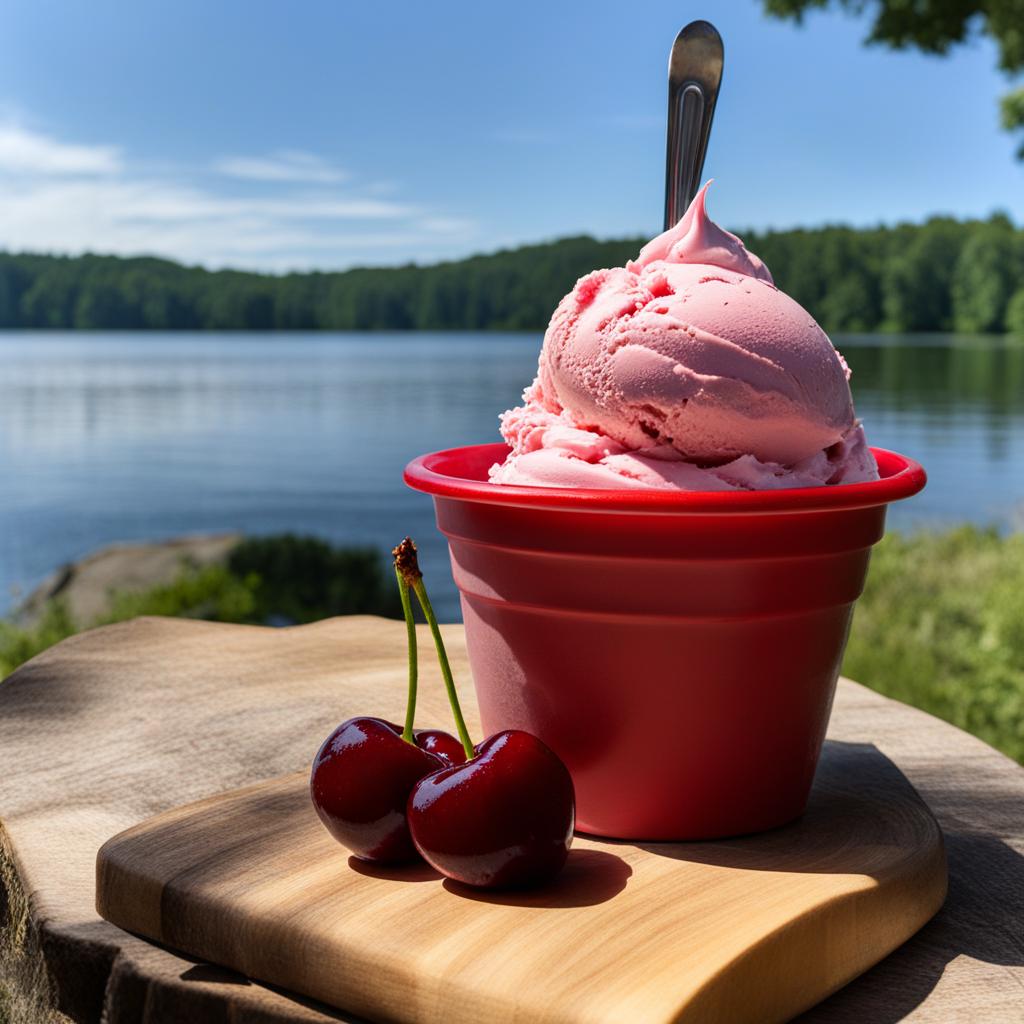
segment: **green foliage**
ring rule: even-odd
[[[1008,130],[1024,129],[1024,87],[1020,87],[1002,97],[1000,110],[1002,126]],[[1022,140],[1016,152],[1018,159],[1024,160],[1024,140]],[[1024,36],[1024,29],[1021,34]]]
[[[1015,335],[1024,336],[1024,286],[1020,286],[1010,299],[1007,306],[1005,322],[1006,330]]]
[[[1015,240],[1012,228],[1006,221],[994,218],[991,222],[971,235],[961,250],[953,276],[952,291],[954,314],[954,324],[957,330],[969,333],[1002,331],[1009,299],[1020,277],[1015,261]]]
[[[215,565],[199,570],[184,570],[174,582],[141,592],[125,592],[114,595],[110,610],[95,625],[102,625],[123,621],[140,616],[152,615],[193,618],[230,622],[259,622],[256,612],[257,602],[255,592],[258,586],[258,579],[238,576],[225,566]]]
[[[1001,537],[997,532],[967,526],[945,532],[887,536],[874,552],[864,594],[858,604],[843,669],[844,673],[886,694],[919,707],[972,733],[1024,763],[1024,533]]]
[[[916,48],[926,53],[944,55],[955,45],[965,43],[979,32],[991,36],[998,48],[1000,68],[1011,75],[1024,70],[1024,0],[761,0],[767,14],[800,22],[808,10],[835,7],[858,14],[870,11],[874,19],[865,42],[897,49]],[[1024,87],[1005,95],[1001,103],[1002,124],[1009,130],[1024,129]],[[1024,160],[1024,141],[1017,154]]]
[[[401,618],[402,610],[396,585],[391,576],[382,574],[380,556],[371,548],[335,548],[320,539],[288,534],[274,537],[248,539],[240,543],[229,556],[228,569],[234,578],[244,580],[253,603],[244,616],[231,621],[265,621],[271,618],[285,619],[291,622],[309,622],[331,616],[362,613]]]
[[[19,665],[61,640],[78,631],[63,602],[55,601],[48,605],[38,623],[32,629],[21,629],[0,619],[0,680]]]
[[[952,316],[951,282],[953,270],[966,239],[957,222],[946,218],[931,218],[920,231],[902,229],[897,244],[887,252],[883,282],[884,327],[893,331],[906,332],[950,329]]]
[[[152,258],[126,259],[90,255],[74,258],[0,253],[0,327],[136,329],[533,330],[543,329],[556,305],[579,277],[597,267],[620,266],[637,254],[643,239],[600,242],[586,236],[425,267],[413,266],[277,276],[233,271],[212,272]],[[1024,233],[998,214],[984,222],[935,217],[920,225],[855,229],[839,226],[781,232],[745,233],[747,243],[770,267],[777,284],[815,315],[827,331],[937,331],[955,326],[972,331],[1002,331],[1009,297],[1024,284]]]
[[[242,623],[305,622],[339,614],[375,614],[399,618],[403,615],[392,574],[384,572],[382,559],[373,549],[335,547],[318,539],[287,534],[243,541],[234,549],[226,566],[211,566],[200,570],[184,569],[174,582],[141,592],[114,594],[109,612],[93,623],[75,623],[61,600],[50,602],[36,624],[26,629],[0,619],[0,680],[34,655],[84,628],[122,621],[143,615],[157,615]]]

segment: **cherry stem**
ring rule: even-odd
[[[410,583],[422,608],[433,638],[449,700],[455,721],[458,734],[468,761],[476,756],[462,713],[452,673],[438,623],[422,580],[421,575]]]
[[[406,715],[402,737],[406,742],[415,745],[415,739],[413,731],[417,698],[418,666],[417,635],[408,585],[397,565],[395,570],[407,631],[408,673],[408,691]]]

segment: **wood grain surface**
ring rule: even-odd
[[[110,922],[164,944],[373,1020],[411,1024],[531,1021],[561,1024],[634,1020],[658,1024],[766,1024],[789,1020],[859,975],[919,929],[939,909],[946,892],[945,861],[937,823],[906,780],[875,747],[828,743],[808,810],[798,823],[757,836],[722,842],[641,845],[577,838],[566,869],[555,884],[532,893],[484,893],[456,885],[421,867],[378,869],[356,862],[325,832],[310,804],[307,773],[294,774],[167,812],[109,840],[97,855],[97,910]],[[356,693],[343,713],[356,713],[364,693]]]
[[[146,618],[75,637],[38,657],[0,684],[0,986],[0,1015],[16,1022],[61,1019],[84,1021],[285,1024],[356,1020],[348,1015],[159,946],[102,921],[94,910],[95,853],[109,836],[175,806],[307,767],[317,740],[339,720],[340,687],[365,686],[367,709],[394,716],[402,711],[404,673],[401,624],[354,617],[284,631]],[[848,681],[840,682],[829,737],[845,744],[873,746],[901,770],[934,811],[945,833],[951,885],[944,907],[917,935],[872,969],[799,1018],[800,1024],[891,1024],[898,1021],[950,1024],[1019,1021],[1024,973],[1024,770],[973,737]],[[422,724],[445,724],[444,700],[434,668],[425,664]],[[474,718],[461,628],[445,627],[455,670]]]

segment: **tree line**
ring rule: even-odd
[[[0,328],[213,330],[543,329],[555,305],[579,277],[594,268],[621,265],[637,254],[644,238],[604,241],[582,236],[434,265],[272,275],[231,270],[211,271],[160,259],[0,253]],[[1024,234],[1002,213],[988,219],[964,221],[936,216],[923,224],[857,229],[840,226],[743,234],[749,248],[765,259],[778,285],[809,310],[829,332],[1024,331]]]

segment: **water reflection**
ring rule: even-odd
[[[855,374],[853,381],[859,402],[869,401],[897,409],[922,409],[931,412],[951,413],[973,406],[989,414],[996,426],[1007,414],[1024,414],[1024,341],[1013,338],[994,338],[959,336],[895,336],[889,344],[875,335],[845,335],[835,339]]]
[[[929,471],[930,486],[918,499],[892,510],[892,521],[898,525],[968,520],[1009,526],[1018,524],[1024,492],[1024,344],[1018,338],[916,335],[887,337],[852,335],[835,338],[853,370],[852,384],[858,410],[875,445],[899,449],[920,459]]]

